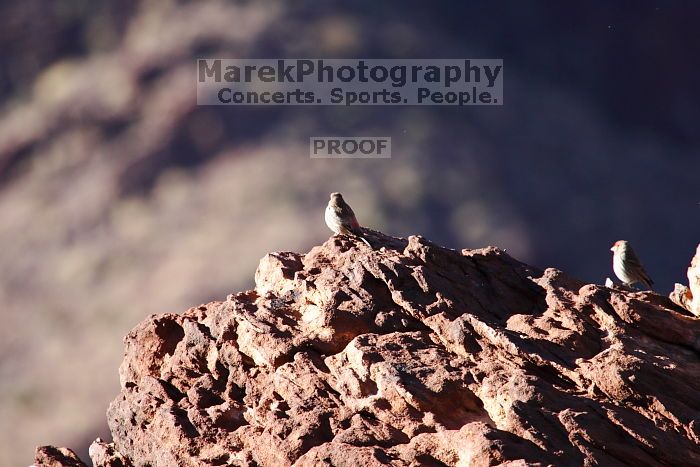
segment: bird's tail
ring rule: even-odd
[[[366,245],[372,249],[373,249],[372,245],[369,242],[365,237],[361,235],[357,235],[359,239],[361,239]]]
[[[354,227],[347,230],[353,236],[357,237],[361,240],[368,246],[372,249],[373,248],[371,244],[369,242],[364,236],[362,232],[362,228],[360,227]]]

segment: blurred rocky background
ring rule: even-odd
[[[394,235],[420,234],[451,248],[471,248],[495,244],[532,265],[557,267],[588,282],[601,283],[612,274],[610,244],[621,238],[630,240],[664,295],[684,277],[700,233],[700,136],[699,37],[700,5],[691,1],[558,4],[554,2],[337,2],[241,2],[28,0],[0,3],[0,431],[0,466],[25,465],[39,443],[82,447],[81,457],[96,434],[109,439],[103,412],[119,390],[117,369],[122,357],[122,335],[149,314],[180,310],[251,287],[257,262],[266,252],[280,250],[306,251],[329,236],[322,218],[329,191],[342,191],[364,224]],[[505,105],[501,107],[196,107],[195,59],[200,57],[504,58]],[[309,136],[392,136],[392,160],[310,160]]]

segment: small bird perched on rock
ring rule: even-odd
[[[610,250],[613,252],[613,270],[615,274],[625,285],[630,286],[636,283],[641,283],[651,290],[653,283],[628,241],[620,240],[613,244]]]
[[[363,237],[361,228],[352,209],[345,201],[340,193],[335,192],[330,194],[330,199],[325,211],[325,221],[328,227],[336,234],[358,237],[371,248],[370,243]]]

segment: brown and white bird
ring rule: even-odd
[[[328,227],[336,234],[358,237],[371,248],[369,242],[363,237],[360,225],[351,207],[345,201],[340,193],[335,192],[330,194],[330,199],[325,211],[325,221]]]
[[[630,286],[636,283],[640,283],[652,290],[653,282],[645,270],[636,254],[630,245],[628,241],[620,240],[613,244],[610,250],[613,252],[613,270],[615,274],[625,285]]]

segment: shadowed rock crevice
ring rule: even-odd
[[[517,461],[529,465],[690,465],[700,463],[698,416],[700,409],[700,363],[696,349],[700,320],[679,312],[668,299],[649,293],[587,285],[555,269],[535,270],[493,247],[459,252],[439,247],[419,237],[397,239],[369,231],[373,250],[350,238],[334,237],[306,254],[272,252],[262,259],[255,276],[256,289],[185,311],[184,315],[151,316],[127,335],[125,358],[120,370],[122,390],[107,412],[115,444],[93,443],[95,455],[137,465],[493,465]]]

